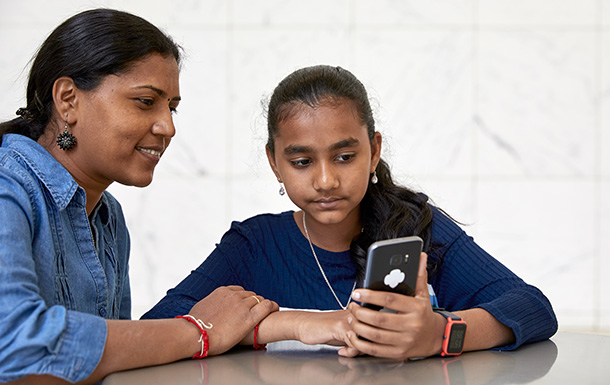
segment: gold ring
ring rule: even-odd
[[[258,299],[258,297],[254,295],[253,295],[252,297],[256,299],[259,304],[262,302]]]

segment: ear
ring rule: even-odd
[[[68,123],[72,125],[77,121],[77,115],[76,111],[78,102],[78,90],[72,78],[64,76],[55,80],[52,91],[55,108],[59,118],[63,120],[68,119]]]
[[[382,142],[382,136],[380,132],[375,132],[373,139],[371,141],[371,168],[370,173],[374,172],[379,162],[381,154]]]
[[[266,153],[270,166],[278,181],[281,181],[281,176],[278,170],[275,158],[275,155],[271,152],[270,148],[266,145],[265,147]]]

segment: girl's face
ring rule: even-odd
[[[355,108],[350,101],[342,99],[336,102],[322,102],[316,109],[303,104],[295,107],[289,117],[279,124],[275,141],[275,153],[267,153],[270,164],[278,180],[284,183],[287,194],[293,202],[306,213],[308,222],[330,225],[342,224],[353,225],[359,222],[359,209],[360,203],[366,192],[371,174],[375,169],[379,160],[381,145],[381,135],[376,133],[372,143],[369,139],[366,126],[362,124]]]
[[[154,169],[175,133],[172,114],[180,102],[179,79],[179,69],[176,61],[172,56],[166,57],[156,54],[152,54],[132,64],[127,72],[105,77],[99,86],[90,92],[75,88],[72,104],[73,108],[67,112],[70,124],[69,130],[77,139],[77,144],[73,149],[63,152],[54,148],[61,161],[80,184],[84,186],[92,186],[103,189],[115,181],[123,184],[144,187],[152,181]]]

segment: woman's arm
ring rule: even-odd
[[[108,336],[103,356],[96,369],[88,380],[98,381],[109,373],[134,368],[162,364],[192,357],[201,350],[200,335],[199,329],[189,321],[182,319],[162,319],[158,320],[125,321],[121,320],[108,321]],[[256,295],[237,286],[220,287],[194,306],[189,314],[213,326],[207,330],[209,338],[209,355],[222,354],[243,339],[246,334],[250,333],[259,322],[271,312],[277,310],[277,304],[264,298],[260,303],[252,297]]]
[[[103,354],[99,363],[91,375],[79,384],[92,384],[100,381],[108,374],[119,371],[148,366],[164,364],[191,357],[201,351],[200,330],[191,323],[183,319],[135,320],[107,320],[107,336]],[[263,300],[259,303],[252,297],[255,293],[244,291],[241,287],[234,286],[219,288],[194,306],[190,313],[195,317],[213,325],[211,329],[207,330],[209,338],[209,355],[221,354],[239,342],[266,316],[277,309],[277,304],[268,300]],[[69,384],[65,380],[46,375],[31,375],[10,384]]]

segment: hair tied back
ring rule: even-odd
[[[22,108],[24,107],[20,108],[16,111],[16,115],[20,116],[22,118],[27,120],[31,120],[33,117],[29,110],[26,108]]]

